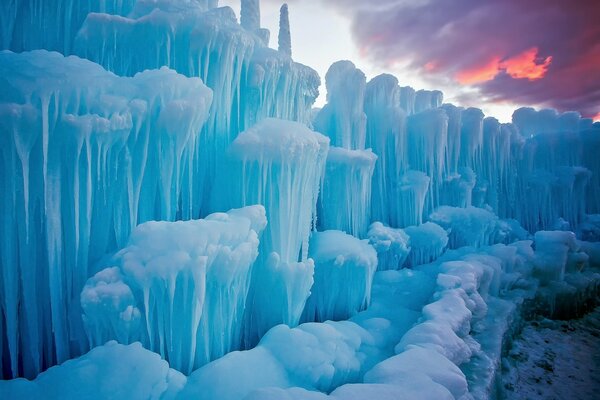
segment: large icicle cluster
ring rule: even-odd
[[[214,193],[212,204],[215,209],[226,209],[255,204],[264,205],[269,223],[261,240],[259,261],[253,271],[252,283],[246,309],[246,344],[253,344],[271,327],[280,323],[285,323],[291,326],[297,325],[313,281],[313,261],[307,258],[309,234],[316,218],[316,205],[329,145],[329,139],[299,123],[274,119],[265,119],[238,136],[229,148],[218,180],[227,184],[221,184]]]
[[[265,48],[269,32],[261,28],[252,32],[240,26],[230,7],[217,8],[217,0],[99,0],[45,2],[26,0],[0,3],[0,48],[16,51],[43,48],[86,57],[114,73],[135,78],[118,78],[92,63],[68,58],[65,64],[74,66],[57,72],[43,61],[48,55],[19,56],[23,61],[3,62],[9,55],[3,55],[0,123],[2,134],[2,205],[16,212],[1,218],[4,234],[0,254],[2,270],[0,334],[4,376],[35,376],[40,370],[89,348],[82,328],[78,295],[87,279],[96,271],[94,265],[105,252],[124,246],[133,225],[151,219],[166,220],[195,218],[206,214],[217,163],[238,133],[270,115],[309,123],[311,106],[317,96],[320,79],[314,70],[290,60],[290,55]],[[195,79],[188,80],[163,66]],[[248,4],[258,12],[258,0]],[[201,78],[213,91],[209,91],[197,78]],[[112,279],[109,273],[98,279]]]
[[[240,347],[243,316],[252,268],[258,254],[259,236],[267,224],[264,207],[253,206],[222,213],[212,214],[201,220],[170,222],[145,222],[134,229],[127,246],[116,254],[114,262],[119,266],[102,270],[89,280],[81,294],[85,327],[93,347],[114,339],[126,344],[141,340],[144,347],[160,354],[174,368],[185,373]]]
[[[201,193],[195,183],[194,165],[198,159],[195,145],[201,128],[208,115],[212,94],[199,78],[190,79],[167,69],[147,71],[130,78],[118,77],[89,61],[40,50],[27,53],[0,52],[0,127],[0,206],[8,212],[0,214],[2,234],[0,257],[2,322],[6,325],[0,328],[0,340],[8,345],[8,364],[13,375],[34,376],[45,367],[64,361],[88,348],[80,319],[79,294],[95,263],[107,252],[124,245],[132,228],[139,222],[152,219],[190,218]]]

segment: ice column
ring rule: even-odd
[[[373,176],[371,207],[372,212],[371,219],[395,227],[400,226],[403,214],[407,211],[401,208],[400,178],[402,173],[407,170],[407,162],[406,113],[398,104],[400,92],[397,79],[391,75],[383,74],[374,78],[367,84],[364,107],[367,119],[366,147],[371,148],[378,157]]]
[[[407,151],[409,164],[411,169],[424,172],[431,180],[430,185],[430,189],[426,198],[425,209],[426,214],[430,213],[439,203],[440,188],[443,182],[443,177],[446,155],[448,128],[448,118],[444,110],[440,108],[434,108],[413,115],[408,118],[408,147]]]
[[[310,240],[309,255],[315,262],[315,271],[314,284],[304,310],[302,320],[309,322],[315,321],[322,322],[329,320],[345,320],[367,307],[370,301],[372,280],[377,266],[377,255],[373,247],[365,240],[361,241],[340,231],[330,230],[329,231],[313,233]]]
[[[290,57],[292,56],[291,41],[290,27],[288,11],[288,4],[282,4],[280,11],[279,29],[278,42],[278,48],[280,52],[289,56]]]
[[[245,345],[253,345],[272,326],[283,323],[293,326],[297,324],[313,281],[313,262],[308,257],[308,238],[316,218],[316,204],[329,146],[329,139],[299,123],[267,118],[240,134],[229,148],[227,159],[221,169],[222,175],[218,180],[223,183],[214,194],[213,203],[214,207],[224,208],[237,207],[249,204],[263,204],[266,210],[268,225],[261,240],[259,261],[253,270],[252,282],[246,306],[245,327]]]
[[[395,270],[403,268],[406,260],[410,252],[410,239],[404,230],[392,228],[385,226],[380,222],[375,222],[369,226],[368,237],[369,242],[377,252],[378,260],[378,270]]]
[[[318,225],[321,230],[334,229],[343,231],[357,237],[365,238],[370,221],[371,197],[371,182],[377,157],[371,150],[349,150],[337,147],[331,147],[328,154],[323,189],[319,201],[319,212]]]
[[[416,93],[414,89],[409,86],[404,87],[400,87],[400,93],[399,104],[401,108],[405,111],[407,115],[411,115],[415,113],[415,101]]]
[[[248,30],[252,32],[257,31],[260,27],[260,0],[241,0],[240,22],[243,27]]]
[[[443,93],[438,90],[428,91],[430,90],[420,90],[416,92],[414,102],[414,112],[417,113],[431,109],[437,108],[441,106],[443,101]]]

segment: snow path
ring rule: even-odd
[[[504,398],[508,400],[539,399],[551,400],[576,399],[598,399],[600,388],[600,306],[581,319],[567,321],[554,321],[546,319],[529,323],[524,329],[521,336],[513,342],[513,348],[503,360],[503,379]]]

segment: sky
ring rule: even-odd
[[[309,0],[288,0],[294,60],[314,68],[323,78],[332,62],[344,59],[353,61],[370,79],[382,73],[390,73],[396,76],[402,86],[409,85],[416,89],[438,89],[444,91],[445,101],[464,106],[476,106],[503,122],[509,122],[514,109],[520,106],[551,107],[561,111],[577,110],[584,116],[600,120],[600,6],[596,0]],[[261,0],[261,25],[271,30],[270,47],[276,47],[280,6],[284,2],[275,0]],[[239,16],[240,0],[221,0],[220,5],[230,5]],[[325,104],[325,89],[322,83],[317,106]]]

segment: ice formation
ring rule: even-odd
[[[512,123],[502,123],[477,109],[444,104],[441,91],[411,89],[387,73],[369,80],[350,60],[333,63],[326,75],[327,103],[321,110],[312,109],[321,79],[313,69],[293,61],[288,6],[281,6],[277,51],[268,47],[270,32],[261,26],[260,0],[241,0],[240,23],[230,7],[218,7],[218,0],[103,0],[69,1],[8,0],[0,4],[0,209],[0,343],[0,376],[35,378],[0,381],[0,398],[92,398],[307,399],[488,398],[494,390],[504,342],[518,330],[522,317],[535,312],[564,317],[581,312],[600,289],[600,125],[576,113],[524,108],[514,111]]]
[[[338,61],[330,67],[325,77],[327,92],[327,103],[316,116],[314,122],[315,129],[331,138],[331,145],[353,150],[364,150],[366,139],[366,124],[367,120],[364,110],[364,98],[366,87],[366,76],[351,61]]]
[[[373,247],[369,245],[367,241],[361,241],[352,236],[339,231],[329,230],[327,231],[313,233],[310,240],[309,255],[315,262],[314,284],[311,289],[311,293],[304,308],[303,320],[321,322],[328,320],[343,320],[348,318],[367,307],[370,302],[372,281],[377,265],[377,256]],[[348,282],[344,285],[340,285],[339,282]]]
[[[287,55],[291,57],[292,55],[291,38],[288,5],[284,3],[281,7],[280,12],[279,30],[278,39],[278,49],[280,53]]]
[[[410,237],[401,229],[396,229],[385,226],[380,222],[375,222],[369,226],[368,236],[369,242],[377,252],[378,260],[378,270],[397,269],[402,268],[410,252]]]
[[[335,229],[340,230],[361,238],[365,237],[371,218],[371,181],[377,157],[371,150],[349,150],[338,147],[331,147],[328,153],[322,191],[320,192],[318,225],[321,230]]]
[[[226,210],[233,207],[261,204],[265,206],[268,224],[260,242],[260,256],[252,275],[252,282],[246,309],[245,343],[253,344],[270,328],[282,322],[294,327],[298,322],[313,282],[313,262],[308,257],[308,246],[309,234],[316,220],[317,199],[324,171],[329,145],[329,139],[299,123],[274,119],[265,119],[239,135],[229,148],[219,179],[230,184],[220,186],[213,194],[213,208]]]
[[[240,347],[243,316],[253,266],[258,254],[259,236],[267,224],[264,207],[254,206],[222,213],[212,214],[201,220],[169,222],[147,222],[136,227],[131,234],[128,245],[114,256],[114,263],[119,266],[100,271],[88,281],[81,295],[84,322],[91,346],[97,346],[114,339],[126,344],[139,341],[147,348],[159,354],[178,370],[185,373]]]
[[[6,326],[0,331],[1,341],[8,343],[11,371],[16,376],[21,362],[23,374],[32,377],[47,367],[81,353],[88,347],[82,330],[78,297],[96,262],[106,253],[124,245],[131,230],[137,223],[152,219],[189,218],[197,212],[196,205],[202,191],[195,182],[198,154],[195,150],[199,132],[208,115],[212,94],[199,78],[187,78],[165,68],[143,72],[132,78],[118,77],[89,61],[41,50],[22,53],[0,52],[0,71],[3,89],[0,93],[1,158],[0,179],[2,184],[0,204],[12,212],[0,214],[3,236],[0,263],[2,274],[2,306]]]

